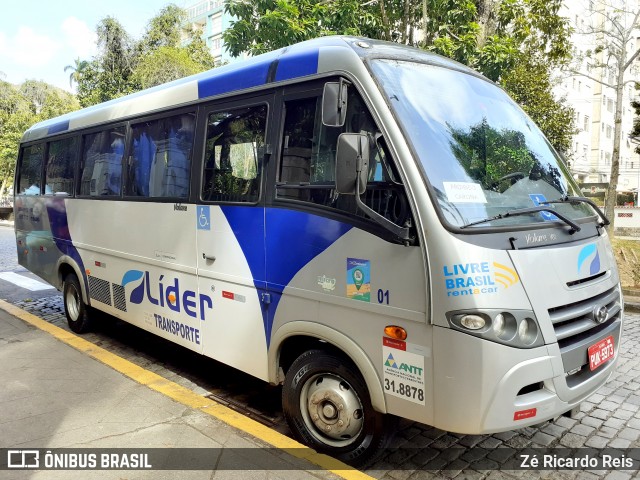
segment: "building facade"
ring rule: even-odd
[[[573,67],[580,74],[561,73],[559,84],[556,88],[557,97],[565,97],[570,105],[574,108],[577,131],[573,138],[572,150],[568,162],[575,178],[583,183],[609,183],[614,143],[614,116],[616,105],[616,90],[610,86],[617,84],[615,61],[608,50],[602,46],[616,40],[609,32],[620,32],[620,26],[629,31],[630,39],[625,45],[628,59],[640,45],[638,38],[640,31],[633,28],[634,13],[638,7],[638,0],[565,0],[561,14],[569,19],[573,30],[572,39],[575,61]],[[637,145],[630,136],[635,113],[630,105],[636,94],[633,80],[640,79],[638,69],[633,65],[625,74],[622,101],[622,128],[620,146],[620,173],[618,181],[618,192],[636,192],[640,184],[640,156],[634,151]],[[596,68],[600,64],[608,64],[614,68]],[[618,28],[611,22],[619,22]]]
[[[216,61],[216,64],[232,63],[246,57],[231,57],[224,47],[224,43],[222,38],[222,34],[226,29],[230,27],[233,17],[225,12],[224,8],[225,0],[201,0],[196,3],[190,4],[185,7],[187,14],[187,22],[191,28],[196,28],[201,31],[206,44],[209,48]]]

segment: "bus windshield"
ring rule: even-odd
[[[377,59],[372,62],[372,69],[414,149],[437,198],[437,204],[447,222],[457,228],[470,227],[467,231],[478,229],[530,225],[534,228],[559,219],[553,212],[542,211],[523,215],[510,215],[515,211],[541,206],[555,210],[564,217],[573,220],[595,215],[594,210],[584,203],[544,204],[564,197],[580,195],[565,165],[534,123],[501,89],[484,79],[455,70],[426,64],[386,59]]]

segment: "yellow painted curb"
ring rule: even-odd
[[[50,334],[57,339],[97,360],[139,383],[148,387],[186,406],[212,416],[277,448],[282,449],[293,456],[305,460],[347,480],[374,480],[370,476],[326,455],[320,454],[288,437],[215,401],[195,393],[187,388],[166,379],[110,352],[72,333],[54,325],[5,301],[0,300],[0,309]]]

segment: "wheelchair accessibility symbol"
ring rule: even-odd
[[[211,230],[210,219],[210,206],[198,206],[197,211],[196,209],[197,215],[197,229],[202,230]]]

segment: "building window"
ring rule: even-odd
[[[222,33],[222,15],[220,14],[216,14],[211,17],[211,34],[214,34],[213,35]]]
[[[222,46],[222,40],[221,36],[218,35],[211,40],[211,50],[215,52],[216,51],[220,50]]]
[[[612,129],[610,125],[607,125],[606,130],[606,138],[610,139],[612,136]]]
[[[613,112],[614,108],[613,100],[612,99],[608,99],[607,102],[607,111],[609,112]]]
[[[583,128],[585,132],[588,132],[589,130],[589,125],[590,117],[587,115],[585,115],[584,118],[584,124]]]

